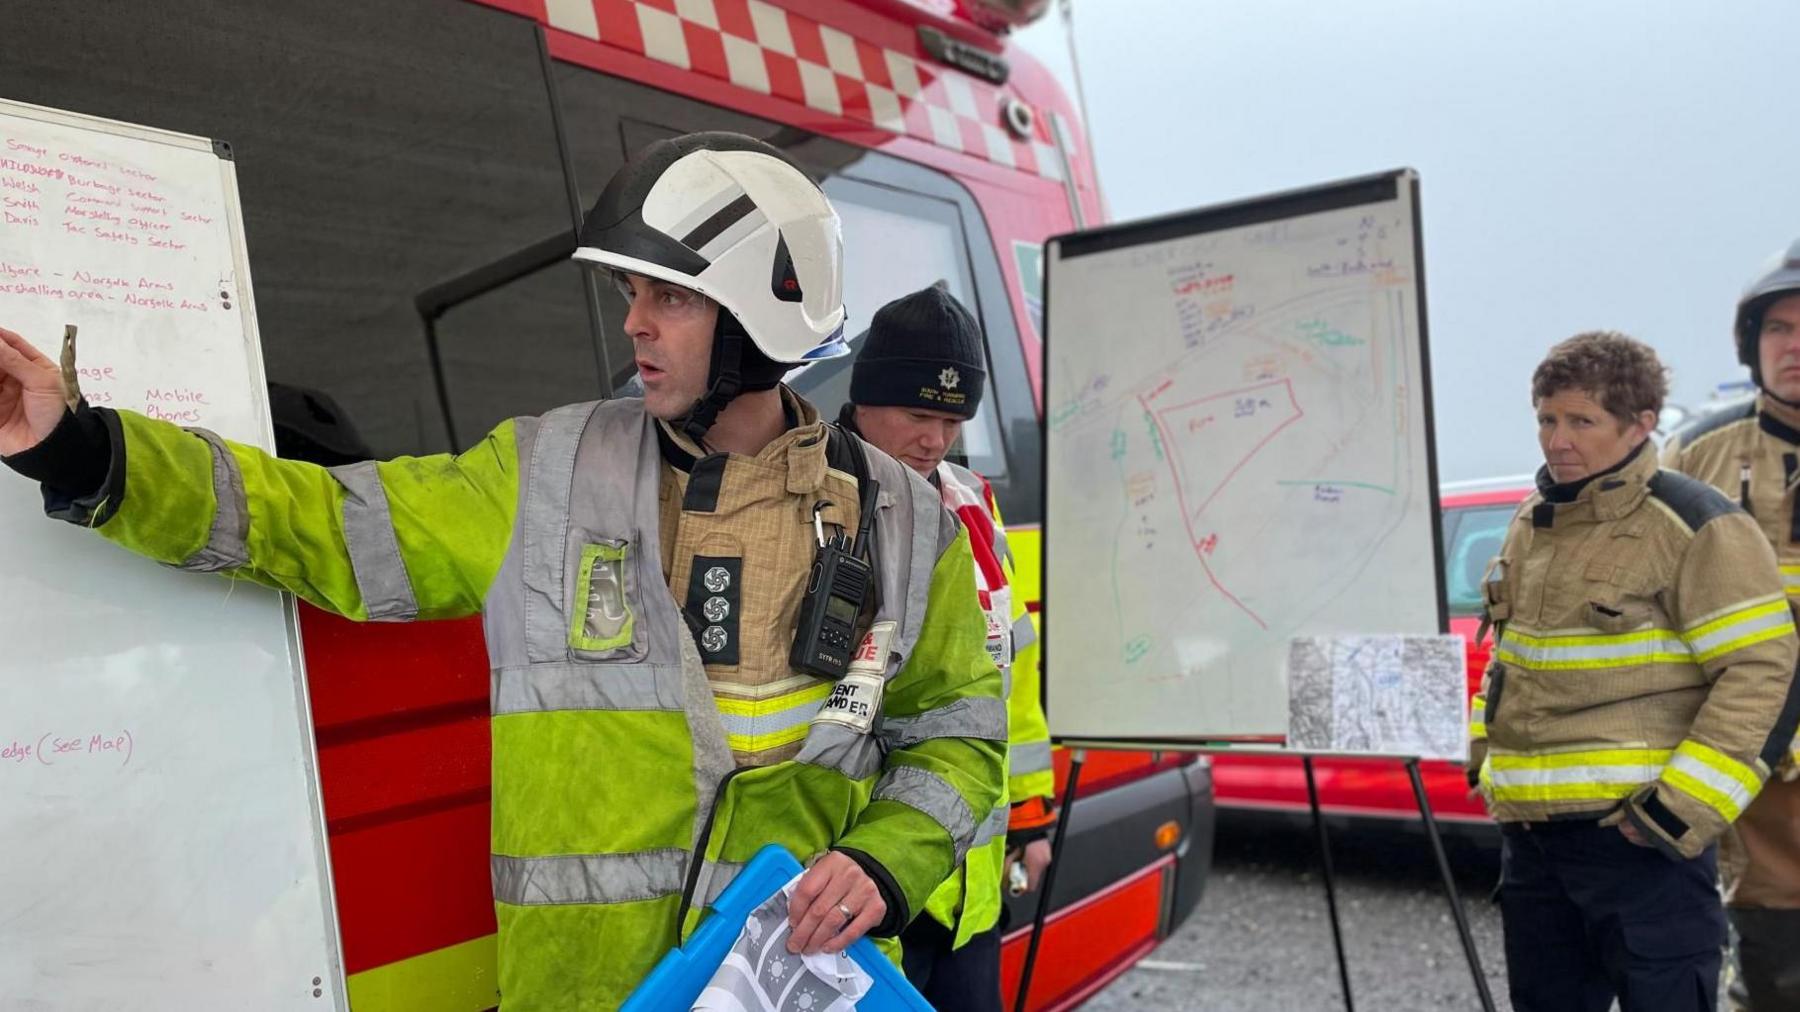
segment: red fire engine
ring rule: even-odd
[[[1090,152],[1066,94],[1004,34],[1041,14],[1046,0],[317,0],[304,4],[163,0],[143,5],[19,5],[8,13],[0,96],[226,140],[234,146],[280,451],[328,464],[464,447],[501,419],[608,394],[630,380],[622,304],[567,262],[575,219],[629,152],[658,137],[700,129],[737,129],[782,146],[821,180],[844,219],[851,334],[887,299],[941,279],[979,315],[988,336],[992,390],[960,449],[989,478],[1010,521],[1023,591],[1036,609],[1042,389],[1038,250],[1044,237],[1103,218]],[[486,660],[478,622],[361,627],[303,608],[302,622],[340,927],[356,1010],[477,1010],[495,1004],[493,917],[488,882],[489,752]],[[1139,753],[1097,755],[1087,764],[1033,991],[1033,1008],[1061,1008],[1082,1000],[1155,945],[1196,903],[1211,854],[1211,785],[1206,763]],[[844,395],[848,371],[809,371],[797,384],[830,415]],[[1016,980],[1032,907],[1014,902],[1005,961]]]

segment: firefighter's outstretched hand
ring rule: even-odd
[[[794,889],[789,906],[791,934],[788,944],[789,952],[809,954],[842,951],[880,923],[886,915],[886,905],[876,884],[852,858],[837,852],[828,852],[809,868]]]
[[[0,456],[11,456],[35,446],[51,433],[66,411],[59,367],[18,334],[0,327]]]

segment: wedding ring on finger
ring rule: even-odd
[[[846,904],[840,903],[836,905],[837,911],[842,915],[846,922],[854,919],[855,914]]]

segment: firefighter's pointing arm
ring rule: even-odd
[[[44,485],[46,510],[54,517],[96,528],[100,535],[138,554],[190,571],[229,574],[288,591],[325,610],[357,620],[397,620],[466,616],[477,612],[502,558],[516,507],[517,475],[513,422],[506,422],[465,454],[407,458],[327,469],[128,412],[65,403],[60,368],[18,334],[0,328],[0,457],[9,468]]]

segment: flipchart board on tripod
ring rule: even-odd
[[[97,536],[44,517],[37,487],[14,475],[0,475],[0,846],[0,1004],[21,1008],[326,1010],[346,1007],[304,674],[292,598],[243,581],[181,573],[129,555]],[[228,146],[198,138],[0,100],[0,321],[56,360],[66,324],[77,324],[81,383],[90,403],[141,412],[270,449],[272,438],[233,163]]]
[[[1054,237],[1046,243],[1045,678],[1051,733],[1063,742],[1175,747],[1246,738],[1308,751],[1456,757],[1463,754],[1466,716],[1462,649],[1445,632],[1416,172],[1400,171]]]

